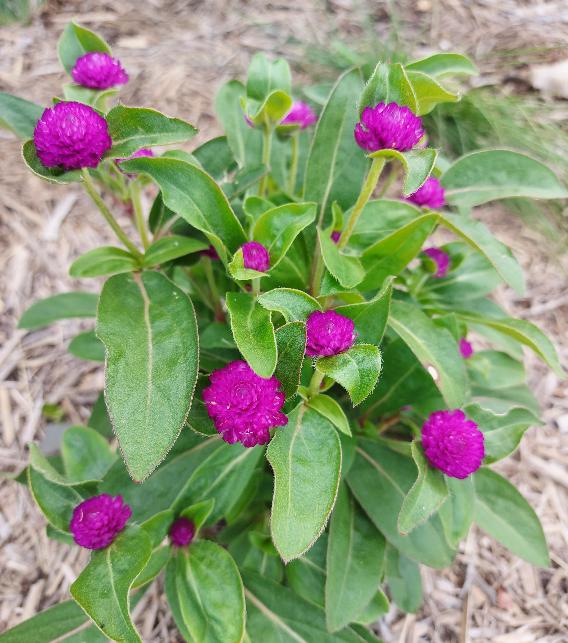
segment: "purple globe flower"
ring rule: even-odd
[[[435,247],[425,249],[423,252],[436,264],[436,271],[433,276],[436,278],[442,278],[446,276],[448,272],[450,264],[450,259],[448,254],[439,248]]]
[[[334,243],[338,243],[340,239],[341,235],[341,231],[337,230],[336,230],[331,233],[331,238]]]
[[[423,185],[414,193],[405,199],[407,201],[415,204],[421,207],[426,207],[434,209],[443,207],[445,203],[445,191],[440,182],[436,177],[429,177]]]
[[[270,267],[270,257],[267,249],[260,243],[252,241],[245,243],[242,247],[244,268],[251,269],[261,272],[266,272]]]
[[[461,356],[465,359],[469,359],[473,355],[474,351],[472,344],[465,338],[461,338],[459,342],[459,348]]]
[[[45,110],[36,125],[33,138],[38,158],[45,167],[61,167],[67,170],[78,169],[86,167],[96,168],[106,151],[111,147],[112,143],[106,120],[90,107],[78,102],[61,102]]]
[[[292,105],[290,110],[284,118],[282,119],[281,124],[286,125],[298,125],[300,129],[304,129],[316,123],[318,118],[317,114],[314,111],[309,105],[301,101],[295,101]]]
[[[230,363],[221,369],[214,371],[210,377],[211,385],[202,391],[207,410],[223,440],[231,444],[239,441],[246,447],[252,447],[258,444],[266,444],[270,439],[269,430],[274,427],[287,425],[288,419],[280,410],[285,402],[284,393],[280,390],[280,383],[275,377],[263,378],[257,375],[246,362],[239,360]]]
[[[76,543],[83,547],[94,550],[105,548],[112,543],[117,535],[124,527],[132,512],[130,507],[124,503],[120,495],[114,497],[107,494],[101,494],[83,501],[74,509],[70,525],[70,530]]]
[[[461,410],[445,410],[432,413],[422,427],[422,445],[426,456],[431,465],[451,477],[462,479],[475,472],[481,465],[485,454],[484,447],[484,435],[478,428],[476,423],[468,419]]]
[[[195,535],[195,526],[192,521],[183,517],[176,519],[170,528],[169,534],[172,545],[178,547],[185,547],[191,543]]]
[[[79,57],[76,61],[71,73],[72,78],[78,84],[96,90],[102,90],[127,83],[129,78],[126,72],[119,61],[108,54],[103,52],[89,52]]]
[[[332,310],[323,312],[321,311],[315,311],[311,313],[307,320],[307,334],[306,355],[314,357],[319,356],[329,356],[338,354],[347,350],[353,345],[356,337],[353,320],[343,316]]]
[[[373,107],[366,107],[362,112],[360,122],[356,125],[354,133],[357,144],[366,151],[373,152],[383,149],[394,149],[400,151],[407,151],[415,147],[425,134],[420,118],[413,113],[408,107],[392,102],[388,104],[382,102]]]

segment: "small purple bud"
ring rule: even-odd
[[[248,242],[242,245],[243,259],[244,268],[264,272],[268,271],[270,267],[270,257],[267,249],[260,243],[252,241],[253,242]]]
[[[450,259],[448,254],[439,248],[435,247],[425,249],[423,252],[436,264],[436,271],[433,276],[436,278],[442,278],[446,276],[449,270],[450,263]]]
[[[307,320],[307,334],[306,355],[314,357],[319,356],[329,356],[341,353],[349,349],[353,344],[356,337],[353,320],[343,316],[332,310],[326,311],[315,311],[311,313]]]
[[[295,101],[292,105],[290,110],[286,116],[282,119],[281,124],[286,125],[298,125],[300,129],[304,129],[316,123],[318,119],[317,115],[309,105],[301,101]]]
[[[213,245],[208,245],[210,246],[206,249],[202,250],[198,253],[202,256],[208,257],[212,260],[220,260],[220,258],[216,250]]]
[[[341,237],[341,231],[336,230],[331,233],[331,238],[333,242],[337,244],[339,241]]]
[[[105,548],[112,543],[117,535],[124,527],[132,512],[129,506],[124,503],[120,495],[113,497],[107,494],[100,494],[84,501],[75,507],[70,524],[70,530],[76,543],[83,547],[94,550]]]
[[[421,207],[427,207],[433,209],[435,209],[443,207],[445,203],[445,191],[440,182],[436,177],[429,177],[423,185],[414,193],[405,199],[407,201],[415,204]]]
[[[183,516],[175,520],[170,529],[169,534],[172,545],[178,547],[185,547],[191,543],[195,535],[195,526],[193,522]]]
[[[461,355],[464,359],[469,359],[473,355],[474,351],[472,344],[465,338],[461,338],[459,342],[459,348]]]
[[[102,90],[127,83],[129,78],[127,73],[122,67],[119,61],[108,54],[103,52],[89,52],[79,57],[76,61],[71,73],[72,78],[78,84],[96,90]]]

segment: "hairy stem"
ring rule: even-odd
[[[341,249],[346,246],[350,238],[363,209],[374,191],[383,168],[386,161],[382,158],[374,158],[358,198],[354,206],[346,227],[343,231],[338,242],[338,248]]]
[[[263,142],[262,163],[266,168],[270,168],[271,143],[272,141],[272,128],[266,123],[263,128]],[[268,174],[261,179],[259,190],[259,194],[262,198],[266,195],[268,184]]]
[[[291,136],[291,163],[289,172],[288,183],[288,190],[291,196],[295,193],[295,189],[297,178],[299,155],[299,135],[296,133]]]
[[[319,394],[321,385],[325,376],[324,374],[316,370],[314,370],[309,386],[308,392],[310,398],[315,396]]]
[[[130,184],[130,195],[134,211],[136,226],[142,243],[145,250],[149,247],[149,241],[141,200],[140,186],[136,179]]]
[[[83,183],[87,192],[100,211],[103,216],[118,238],[129,251],[139,259],[142,255],[138,249],[128,237],[116,220],[105,203],[100,195],[97,191],[93,183],[87,168],[82,168]]]

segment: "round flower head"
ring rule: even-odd
[[[450,264],[450,259],[448,254],[442,250],[436,247],[426,248],[423,252],[436,264],[436,271],[433,276],[436,278],[442,278],[446,276],[448,272]]]
[[[285,401],[284,393],[280,391],[280,383],[275,377],[263,378],[257,375],[246,362],[239,360],[230,363],[224,367],[213,372],[210,377],[211,384],[203,392],[203,398],[209,415],[212,419],[217,430],[225,441],[232,444],[238,441],[246,447],[267,443],[270,439],[269,430],[274,427],[287,425],[288,418],[280,411]]]
[[[185,547],[191,543],[195,535],[195,526],[192,521],[183,517],[176,519],[170,528],[169,534],[172,545],[179,547]]]
[[[476,471],[480,467],[484,457],[484,435],[478,428],[476,423],[468,419],[461,410],[445,410],[432,413],[422,427],[422,445],[426,456],[431,465],[451,477],[463,479]]]
[[[104,548],[111,544],[117,535],[124,527],[132,512],[129,506],[124,503],[120,495],[114,497],[107,494],[101,494],[83,501],[74,509],[70,525],[70,530],[76,543],[83,547],[94,550]]]
[[[443,207],[445,203],[445,191],[440,182],[436,177],[429,177],[421,187],[417,191],[406,198],[406,201],[411,202],[421,207],[426,207],[434,209]]]
[[[292,105],[290,110],[284,118],[282,119],[281,124],[286,125],[298,125],[300,129],[304,129],[316,123],[318,118],[317,115],[309,105],[301,101],[295,101]]]
[[[78,169],[86,167],[96,168],[104,153],[111,147],[112,143],[106,120],[90,107],[78,102],[60,102],[44,111],[34,130],[34,142],[38,158],[45,167],[61,167],[67,170]]]
[[[418,144],[424,135],[421,119],[412,112],[408,107],[392,102],[388,104],[382,102],[373,107],[366,107],[362,112],[360,121],[356,125],[354,133],[357,144],[366,151],[373,152],[383,149],[394,149],[400,151],[408,151]]]
[[[459,342],[459,348],[461,356],[465,359],[469,359],[473,354],[474,352],[472,344],[465,338],[461,338]]]
[[[262,244],[253,241],[245,243],[242,247],[244,268],[251,269],[261,272],[266,272],[270,266],[270,259],[268,251]]]
[[[353,320],[343,316],[332,310],[323,312],[321,311],[315,311],[311,313],[307,320],[307,336],[306,355],[311,356],[329,356],[338,354],[347,350],[353,345],[356,337]]]
[[[129,78],[119,61],[108,54],[103,52],[90,52],[83,55],[77,59],[71,73],[73,80],[78,84],[96,90],[102,90],[127,83]]]
[[[333,242],[337,244],[339,242],[341,235],[341,231],[337,230],[336,230],[331,233],[331,238]]]

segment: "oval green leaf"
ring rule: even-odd
[[[34,330],[48,325],[59,320],[72,318],[95,317],[97,309],[98,295],[90,293],[78,292],[69,292],[52,296],[34,303],[24,312],[17,327],[29,330]]]
[[[109,246],[104,246],[92,250],[82,255],[71,264],[69,271],[70,276],[76,278],[82,278],[95,277],[134,271],[138,269],[139,265],[135,257],[127,251],[120,248]]]

